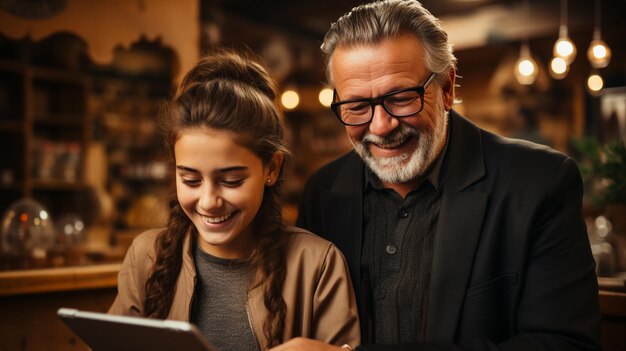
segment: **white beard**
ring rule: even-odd
[[[350,139],[356,152],[364,161],[369,168],[384,182],[395,184],[408,182],[417,178],[425,173],[438,156],[438,148],[446,137],[448,113],[444,108],[442,94],[439,90],[436,98],[435,111],[436,115],[441,117],[435,119],[433,131],[420,132],[414,128],[401,123],[399,127],[385,137],[378,136],[367,133],[359,143]],[[405,153],[397,156],[380,158],[375,158],[367,148],[367,144],[387,145],[405,141],[409,138],[417,138],[417,148],[411,153]]]

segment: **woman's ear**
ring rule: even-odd
[[[281,151],[276,151],[272,156],[267,165],[268,174],[267,177],[267,185],[274,185],[278,178],[283,164],[284,156]]]

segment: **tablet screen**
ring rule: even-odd
[[[196,326],[187,322],[170,320],[161,320],[115,315],[110,315],[105,313],[89,312],[66,308],[60,308],[56,313],[66,325],[94,351],[135,351],[139,350],[162,351],[180,350],[191,351],[216,351],[204,337]]]

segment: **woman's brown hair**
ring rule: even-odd
[[[175,96],[162,110],[160,125],[171,160],[175,163],[173,148],[182,130],[208,128],[234,132],[238,144],[247,148],[260,158],[266,166],[276,151],[281,151],[286,159],[289,154],[286,148],[284,118],[275,103],[276,95],[276,85],[266,70],[251,53],[240,53],[230,50],[220,50],[203,58],[185,76]],[[265,305],[269,312],[269,318],[264,322],[263,329],[271,347],[283,342],[283,331],[285,326],[286,308],[282,293],[286,271],[286,249],[288,238],[282,219],[281,208],[283,173],[281,169],[277,182],[272,186],[266,186],[261,206],[253,222],[256,248],[248,259],[251,265],[259,270],[261,277],[256,284],[263,284]],[[170,215],[167,226],[157,239],[157,256],[153,272],[146,284],[146,294],[144,316],[165,319],[169,313],[182,263],[184,237],[190,232],[197,237],[195,228],[183,211],[174,194],[170,202]]]

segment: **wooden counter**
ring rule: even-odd
[[[99,288],[115,288],[117,284],[117,276],[121,263],[95,265],[31,270],[8,271],[0,272],[0,296],[6,296],[23,294],[42,293],[62,291],[72,291]]]
[[[67,307],[99,312],[105,312],[113,302],[116,294],[116,279],[121,263],[113,263],[87,266],[0,272],[0,350],[48,351],[73,350],[87,351],[89,349],[55,316],[58,308]],[[626,292],[613,282],[599,281],[600,286],[611,290],[600,290],[599,295],[602,314],[602,342],[604,351],[626,350]]]
[[[602,313],[602,342],[604,351],[621,351],[626,350],[626,292],[610,291],[600,290],[599,294],[600,300],[600,305]]]
[[[0,271],[0,350],[46,351],[67,350],[88,351],[87,346],[70,331],[56,316],[57,308],[68,307],[91,311],[106,312],[116,296],[117,274],[121,264],[117,263],[95,265],[11,271]]]

